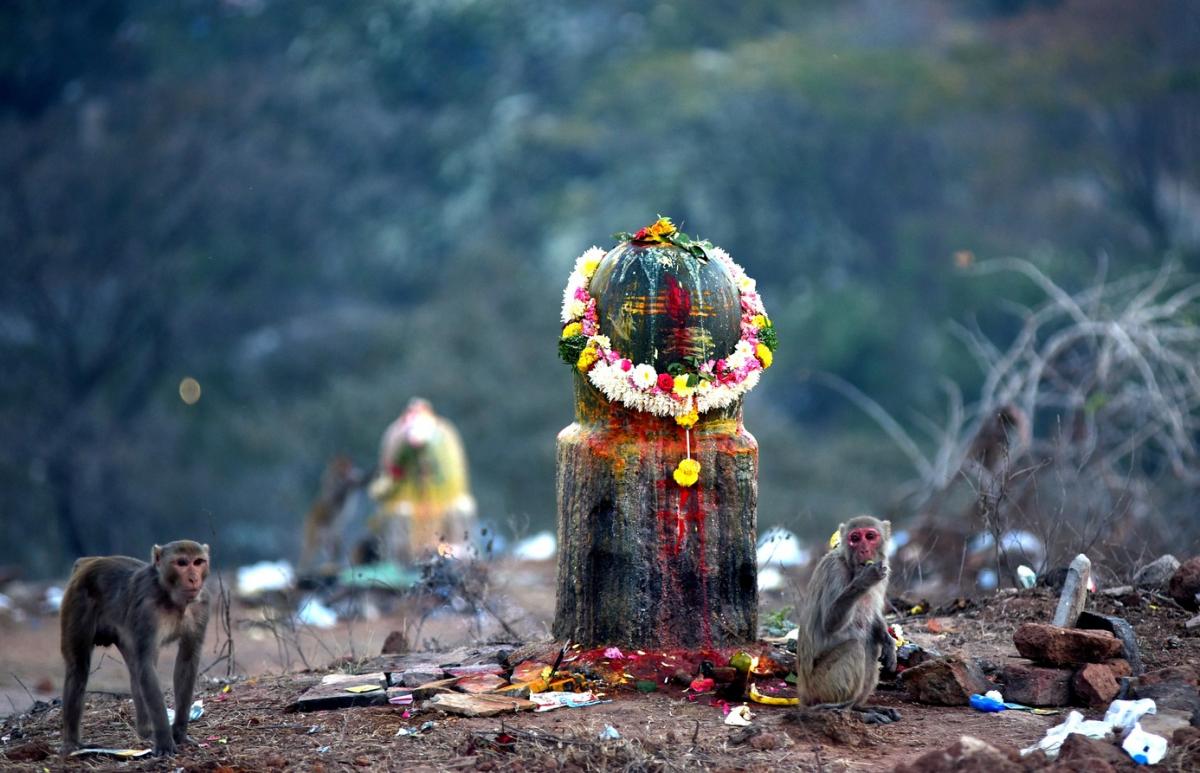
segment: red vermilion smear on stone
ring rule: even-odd
[[[689,323],[691,318],[692,300],[690,292],[681,285],[675,276],[669,274],[665,276],[666,286],[663,292],[663,298],[666,316],[673,322],[669,340],[665,344],[669,351],[680,357],[690,352],[691,336],[691,329]]]

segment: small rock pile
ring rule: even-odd
[[[1036,623],[1025,623],[1012,636],[1017,649],[1026,662],[1011,663],[1003,667],[1000,675],[1006,700],[1033,706],[1061,706],[1073,703],[1092,708],[1105,708],[1120,692],[1120,678],[1132,676],[1131,666],[1123,656],[1123,644],[1112,633],[1102,630],[1086,630]]]

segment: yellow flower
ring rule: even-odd
[[[677,229],[669,217],[660,217],[655,223],[648,228],[648,234],[652,239],[660,240],[675,233]]]
[[[688,413],[674,417],[677,424],[685,428],[690,428],[695,425],[699,417],[697,409],[693,403]]]
[[[577,360],[576,366],[580,372],[587,372],[597,360],[599,357],[597,350],[591,346],[587,346],[580,354]]]
[[[685,459],[680,461],[677,467],[673,473],[673,477],[676,483],[683,487],[688,487],[693,485],[697,482],[699,473],[701,468],[699,463],[692,459]]]
[[[762,329],[768,325],[768,321],[766,316],[762,314],[758,314],[751,319],[751,323],[755,328]]]
[[[688,385],[689,375],[679,375],[674,377],[673,388],[673,392],[680,397],[687,397],[695,391],[695,387]]]
[[[582,262],[581,270],[583,275],[586,279],[590,279],[594,274],[599,264],[604,256],[603,254],[588,255]]]
[[[582,325],[578,322],[574,322],[567,325],[563,328],[562,335],[563,340],[577,335],[582,335]]]
[[[763,343],[757,343],[755,350],[755,354],[762,364],[764,370],[771,367],[773,360],[773,354],[769,348]]]

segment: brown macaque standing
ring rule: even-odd
[[[302,568],[310,568],[317,555],[323,552],[334,562],[342,561],[342,543],[338,528],[338,520],[353,492],[364,485],[369,478],[358,469],[348,457],[340,455],[333,458],[327,466],[322,477],[320,490],[305,518],[304,551],[301,563]]]
[[[186,732],[198,665],[209,614],[209,598],[204,586],[209,570],[209,546],[184,539],[153,548],[151,564],[126,556],[80,558],[75,565],[61,604],[61,649],[66,668],[63,695],[63,753],[79,748],[83,701],[94,646],[117,645],[129,671],[138,735],[153,742],[154,755],[174,754],[177,745],[190,741]],[[174,667],[175,720],[168,725],[166,707],[156,672],[159,647],[177,640],[179,644]]]
[[[900,717],[896,710],[865,705],[878,683],[880,658],[889,671],[894,671],[896,663],[895,643],[888,633],[884,615],[889,568],[886,553],[891,534],[890,523],[870,516],[858,516],[839,526],[839,545],[822,557],[806,589],[800,611],[796,664],[798,697],[802,711],[814,709],[853,710],[870,724],[894,722]]]

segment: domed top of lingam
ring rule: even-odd
[[[564,294],[560,355],[610,401],[663,417],[674,417],[681,425],[690,426],[705,411],[733,406],[757,382],[762,370],[770,366],[776,335],[756,291],[755,283],[722,249],[678,231],[667,217],[637,232],[616,234],[621,243],[606,253],[595,246],[579,257]]]

